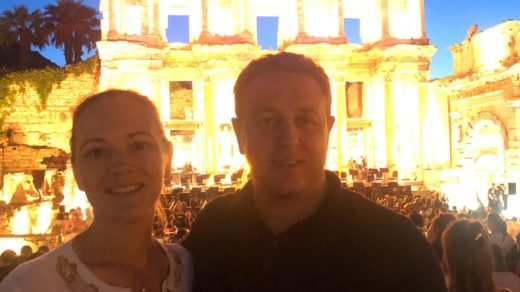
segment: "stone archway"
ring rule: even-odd
[[[492,183],[505,183],[506,173],[505,175],[506,157],[505,152],[508,147],[508,137],[507,130],[500,119],[494,114],[490,112],[482,112],[472,117],[466,126],[460,149],[461,160],[460,167],[473,174],[474,187],[478,197],[484,206],[488,205],[487,192]]]

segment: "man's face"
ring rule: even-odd
[[[259,74],[250,81],[240,108],[241,118],[233,120],[233,123],[241,153],[245,155],[251,167],[253,185],[268,191],[274,195],[285,197],[312,190],[324,180],[324,172],[329,134],[335,119],[327,114],[327,98],[314,79],[304,74],[276,71],[272,73]]]

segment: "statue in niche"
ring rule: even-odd
[[[478,26],[479,25],[475,24],[468,29],[467,34],[465,40],[470,41],[471,41],[472,37],[478,33]]]
[[[61,171],[57,170],[55,174],[52,176],[51,181],[51,188],[53,195],[54,193],[54,197],[52,200],[54,206],[57,207],[59,206],[61,202],[64,198],[63,189],[64,189],[65,181],[64,177]]]

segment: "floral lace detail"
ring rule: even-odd
[[[99,292],[98,288],[91,284],[86,283],[80,276],[77,270],[77,264],[69,262],[67,258],[61,255],[57,259],[56,269],[58,274],[62,277],[70,291],[77,292]]]
[[[174,279],[169,279],[169,284],[166,290],[167,292],[171,292],[180,291],[181,287],[181,282],[184,270],[184,269],[181,257],[177,251],[171,250],[170,251],[170,252],[174,261],[174,264],[172,268],[174,269],[173,276]],[[171,287],[171,283],[173,280],[173,287]]]

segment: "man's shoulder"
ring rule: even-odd
[[[390,241],[399,241],[399,237],[404,240],[410,240],[421,236],[414,224],[405,216],[392,210],[378,204],[359,194],[343,188],[341,191],[338,191],[339,199],[335,207],[335,216],[334,220],[345,223],[337,226],[351,232],[367,233],[365,232],[370,229],[370,234],[380,237],[382,236],[386,238]]]
[[[204,217],[217,215],[218,216],[225,216],[223,217],[229,216],[231,210],[241,207],[238,197],[239,197],[240,190],[235,192],[220,196],[210,201],[201,211],[197,217],[198,219],[200,216]]]

